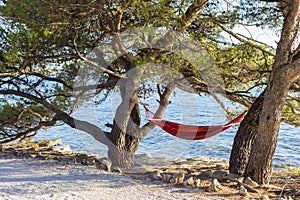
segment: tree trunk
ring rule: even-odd
[[[272,159],[276,148],[281,120],[282,109],[291,84],[297,76],[291,77],[289,71],[291,70],[290,61],[291,61],[290,56],[294,47],[299,27],[300,4],[299,0],[291,0],[287,2],[287,15],[284,16],[284,22],[280,40],[278,44],[274,63],[269,82],[265,92],[261,115],[259,120],[258,133],[254,142],[250,156],[249,162],[246,170],[245,175],[251,177],[260,184],[268,184],[271,176],[272,168]]]
[[[286,1],[287,13],[284,17],[284,22],[279,43],[278,44],[276,52],[275,60],[269,81],[264,95],[260,114],[258,111],[259,121],[253,117],[253,122],[246,116],[244,124],[246,125],[240,127],[240,134],[244,134],[247,136],[243,137],[237,136],[234,145],[235,146],[231,156],[230,171],[234,173],[242,174],[245,170],[244,176],[249,176],[260,184],[268,184],[272,170],[272,160],[276,147],[281,119],[281,115],[286,96],[289,90],[291,84],[298,76],[297,72],[292,77],[290,71],[294,71],[290,64],[290,56],[296,40],[299,27],[299,22],[300,4],[299,0],[291,0],[287,2]],[[252,109],[249,115],[256,115],[251,113],[256,111]],[[238,150],[239,146],[243,149]],[[238,155],[232,155],[236,153]]]
[[[252,105],[248,112],[241,123],[236,135],[234,139],[233,147],[231,152],[230,161],[230,165],[229,167],[230,173],[237,174],[241,176],[243,176],[246,170],[248,163],[249,158],[253,143],[256,137],[258,130],[259,118],[261,113],[264,96],[264,92],[262,92]]]
[[[115,145],[111,145],[110,147],[109,145],[108,156],[112,163],[112,166],[115,166],[126,169],[134,166],[134,162],[133,160],[134,156],[134,152],[127,151],[122,148],[124,147],[119,147]]]
[[[130,116],[130,119],[127,126],[125,138],[125,147],[124,145],[125,150],[131,152],[135,153],[141,140],[141,138],[137,137],[140,134],[138,133],[140,130],[141,118],[139,106],[136,102]]]
[[[271,176],[272,170],[272,159],[275,151],[278,138],[278,134],[280,126],[282,109],[290,86],[290,81],[286,73],[281,72],[281,70],[275,70],[272,77],[272,80],[266,90],[261,115],[259,122],[258,134],[253,145],[252,151],[251,151],[248,165],[244,176],[249,176],[251,177],[260,184],[268,184]]]
[[[111,160],[113,165],[123,168],[129,168],[133,166],[133,156],[139,141],[129,137],[126,135],[130,134],[134,136],[134,131],[139,129],[140,123],[140,119],[137,93],[140,79],[140,74],[139,70],[132,65],[131,71],[128,71],[126,75],[128,77],[125,79],[121,79],[118,83],[120,89],[120,93],[122,100],[116,111],[115,117],[114,117],[112,129],[109,135],[109,138],[113,145],[108,146],[109,149],[108,156]]]
[[[134,154],[136,151],[141,140],[141,138],[136,137],[136,133],[137,131],[138,133],[141,120],[139,105],[136,103],[133,108],[130,115],[130,119],[128,121],[126,132],[127,133],[123,133],[116,123],[114,123],[114,126],[112,131],[114,131],[113,135],[118,135],[119,137],[115,137],[115,139],[114,140],[111,136],[112,143],[115,145],[110,146],[109,149],[108,156],[112,162],[112,166],[117,166],[123,168],[129,168],[134,166],[134,160],[133,162]],[[126,137],[121,140],[120,141],[120,137],[124,137]]]

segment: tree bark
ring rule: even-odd
[[[243,176],[246,170],[248,163],[252,146],[256,137],[258,130],[259,118],[261,113],[263,100],[264,98],[264,92],[262,92],[252,105],[241,123],[236,135],[234,139],[234,141],[230,157],[230,165],[229,167],[230,173],[237,174],[241,176]]]
[[[258,133],[252,148],[250,155],[249,162],[247,168],[245,172],[245,176],[249,176],[260,184],[268,184],[271,176],[272,168],[272,159],[275,151],[278,138],[278,134],[280,126],[282,109],[290,86],[289,82],[289,78],[285,74],[277,73],[277,72],[273,74],[273,79],[266,90],[265,98],[263,103],[261,115],[259,120]]]
[[[115,166],[126,169],[134,166],[134,162],[133,160],[134,156],[134,152],[130,152],[123,149],[122,146],[110,145],[112,146],[108,146],[109,150],[108,151],[108,156],[112,163],[112,166]]]
[[[129,122],[127,128],[125,138],[125,147],[124,145],[125,150],[129,151],[130,152],[136,152],[136,151],[141,140],[141,138],[137,136],[139,135],[138,133],[140,130],[141,117],[140,112],[139,105],[136,103],[133,108],[131,113]]]
[[[299,27],[299,22],[300,4],[299,0],[291,0],[287,2],[288,12],[285,16],[280,41],[279,41],[276,53],[275,60],[267,88],[266,88],[262,103],[262,106],[258,106],[258,110],[261,108],[261,114],[259,110],[256,118],[254,116],[253,112],[257,112],[253,108],[245,118],[243,126],[240,127],[239,133],[236,137],[231,157],[230,166],[231,173],[244,174],[244,176],[249,176],[260,184],[268,184],[272,170],[272,160],[276,147],[281,119],[281,115],[286,96],[289,90],[291,83],[299,76],[298,69],[295,68],[295,74],[289,72],[293,71],[290,57],[297,35]],[[254,105],[257,106],[259,101],[259,99],[255,101]],[[240,134],[246,134],[242,138]],[[256,119],[259,116],[259,120]]]
[[[134,166],[134,160],[133,162],[134,155],[136,151],[141,140],[141,138],[135,136],[137,131],[138,133],[141,120],[140,114],[140,110],[138,104],[136,103],[133,108],[130,115],[130,119],[128,121],[126,132],[123,132],[118,125],[119,124],[114,123],[113,130],[112,129],[114,135],[118,135],[119,137],[115,137],[115,139],[111,138],[114,145],[108,146],[109,149],[108,154],[113,166],[117,166],[121,168],[130,168]],[[120,137],[124,139],[120,140],[119,141]]]
[[[276,148],[281,120],[282,109],[284,105],[287,94],[294,78],[290,76],[289,71],[292,50],[295,44],[299,27],[300,5],[299,0],[291,0],[287,3],[288,13],[285,17],[280,40],[276,52],[275,60],[268,85],[265,92],[261,115],[259,120],[258,133],[253,145],[245,175],[251,177],[260,184],[268,184],[272,173],[272,159]]]
[[[138,69],[133,67],[127,74],[127,79],[121,79],[119,82],[120,91],[122,100],[116,111],[111,132],[109,135],[109,139],[110,139],[113,145],[107,147],[109,148],[108,156],[111,160],[113,165],[123,168],[129,168],[133,166],[133,155],[136,149],[132,143],[138,145],[138,141],[129,136],[128,137],[129,131],[134,131],[139,128],[140,122],[140,118],[138,104],[138,99],[137,92],[139,83],[140,73]],[[131,133],[132,135],[135,133]]]

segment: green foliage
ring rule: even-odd
[[[15,123],[19,113],[19,109],[18,108],[11,105],[7,103],[3,105],[1,105],[0,114],[1,124],[5,123],[12,124],[10,123]]]
[[[300,168],[291,168],[286,171],[287,172],[297,174],[299,174],[300,172]]]
[[[283,109],[283,111],[282,116],[285,122],[292,124],[296,126],[300,126],[300,118],[299,114],[300,110],[300,104],[298,100],[300,95],[298,94],[300,93],[294,93],[290,95],[287,97],[286,104]]]
[[[5,104],[1,105],[0,112],[0,123],[2,128],[15,126],[22,127],[22,129],[25,129],[33,126],[40,121],[50,117],[51,117],[51,114],[44,106],[32,103],[29,105],[22,104],[20,100],[19,102],[18,102],[14,104],[6,102]],[[44,119],[43,119],[39,117],[43,117]]]
[[[261,84],[265,84],[270,72],[273,61],[270,56],[265,55],[265,53],[250,46],[244,45],[234,45],[234,46],[226,48],[222,51],[218,51],[216,55],[214,55],[215,60],[218,66],[220,66],[221,74],[224,74],[223,79],[225,84],[233,91],[245,91],[250,88],[256,85]]]

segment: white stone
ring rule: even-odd
[[[195,187],[199,188],[203,185],[201,185],[201,180],[199,179],[197,179],[194,181]]]
[[[211,192],[217,192],[223,190],[223,188],[221,184],[219,183],[217,179],[214,179],[208,188],[208,191]]]
[[[247,196],[248,194],[248,193],[247,189],[243,186],[241,185],[240,187],[239,194],[243,196]]]
[[[74,149],[73,151],[72,148],[68,145],[57,145],[59,146],[54,146],[50,148],[54,151],[55,151],[59,152],[63,154],[70,154],[74,153]]]
[[[194,180],[193,177],[189,177],[189,178],[185,180],[183,184],[185,185],[183,186],[189,186],[194,184]]]
[[[260,185],[254,181],[249,177],[248,176],[245,180],[244,178],[244,182],[245,184],[255,187]]]

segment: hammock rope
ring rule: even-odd
[[[201,140],[209,138],[218,134],[228,129],[232,126],[239,124],[241,122],[247,111],[248,110],[245,111],[234,119],[223,125],[201,126],[190,125],[177,123],[161,119],[161,118],[151,111],[144,105],[144,106],[146,113],[147,120],[152,123],[158,126],[168,133],[176,137],[187,140]]]

